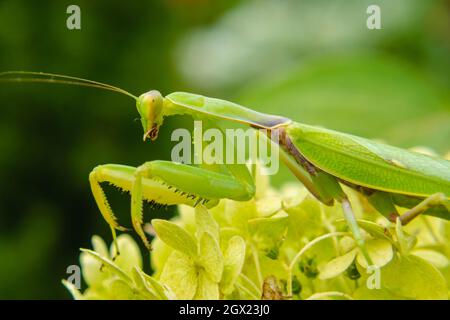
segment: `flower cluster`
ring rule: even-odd
[[[63,282],[76,299],[447,299],[450,274],[449,257],[450,223],[427,216],[420,217],[405,227],[390,223],[371,209],[364,200],[351,190],[347,190],[358,216],[358,222],[365,238],[368,251],[377,270],[370,269],[347,228],[339,205],[327,207],[311,197],[301,185],[287,185],[279,190],[272,189],[266,176],[257,176],[258,189],[255,198],[246,202],[223,200],[214,208],[179,206],[179,215],[171,221],[154,219],[146,230],[155,235],[151,257],[152,275],[148,275],[142,269],[142,257],[138,247],[129,235],[121,234],[117,240],[121,254],[114,259],[115,250],[113,245],[109,251],[104,241],[95,235],[92,240],[94,250],[83,249],[80,258],[84,279],[88,287],[82,292],[66,281]]]

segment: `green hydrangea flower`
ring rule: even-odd
[[[406,227],[389,222],[375,213],[359,195],[350,190],[346,190],[358,215],[358,222],[365,238],[369,254],[378,269],[377,274],[369,272],[367,264],[342,218],[340,205],[329,207],[325,206],[309,195],[305,188],[298,184],[288,184],[279,189],[271,187],[267,176],[257,176],[257,190],[255,198],[246,202],[223,200],[214,208],[179,206],[179,215],[170,221],[158,219],[151,220],[152,235],[156,235],[152,242],[153,250],[150,254],[152,272],[144,273],[142,269],[142,256],[137,245],[129,235],[121,234],[117,240],[121,254],[114,259],[115,251],[113,245],[109,250],[103,240],[97,236],[92,237],[93,250],[82,249],[80,260],[83,277],[87,287],[84,291],[77,290],[70,282],[63,282],[76,299],[361,299],[448,299],[448,281],[450,277],[449,248],[450,223],[430,217],[420,217]],[[378,275],[379,288],[370,288],[368,284]]]

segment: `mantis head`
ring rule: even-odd
[[[143,127],[144,133],[143,139],[144,141],[148,138],[153,141],[157,138],[158,134],[159,128],[162,124],[163,120],[163,107],[164,99],[160,93],[160,92],[153,90],[139,96],[137,103],[137,108],[141,118],[141,122]]]

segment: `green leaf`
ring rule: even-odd
[[[446,268],[449,264],[449,260],[446,256],[441,253],[434,250],[424,249],[415,249],[415,250],[411,252],[411,253],[424,259],[431,263],[438,268]]]
[[[320,234],[324,230],[323,223],[321,217],[321,211],[319,202],[311,197],[307,197],[297,206],[284,209],[289,214],[289,233],[293,240],[297,242],[304,237],[314,237]]]
[[[264,239],[265,238],[272,239],[276,239],[282,236],[285,232],[288,226],[289,220],[288,216],[286,214],[278,216],[269,218],[257,218],[249,220],[248,222],[251,232],[255,237]]]
[[[224,259],[224,268],[221,281],[221,291],[225,294],[229,294],[232,292],[235,283],[238,278],[244,264],[246,247],[245,241],[242,237],[238,236],[233,236],[228,242],[228,246],[225,252]]]
[[[200,238],[199,245],[199,263],[204,267],[205,271],[211,278],[211,280],[218,283],[221,279],[224,265],[222,253],[219,245],[216,239],[208,232],[203,232]]]
[[[92,246],[95,252],[99,253],[100,255],[104,257],[108,257],[109,255],[109,251],[107,246],[103,239],[99,236],[98,235],[94,235],[91,239]]]
[[[82,300],[84,299],[83,295],[74,284],[68,281],[63,279],[62,282],[62,283],[71,294],[74,299],[77,300]]]
[[[175,295],[170,288],[156,280],[156,279],[146,274],[141,271],[141,272],[143,276],[156,293],[158,295],[159,299],[166,300],[173,300],[175,299]]]
[[[195,295],[194,299],[199,300],[218,300],[219,298],[219,286],[217,282],[212,281],[208,275],[204,272],[200,272],[199,277],[197,291]]]
[[[244,299],[248,300],[250,299],[255,300],[259,300],[262,294],[262,287],[257,286],[254,281],[246,276],[242,272],[241,274],[238,278],[235,285],[238,290],[233,291],[233,294],[237,294],[237,298],[240,299]]]
[[[176,250],[189,256],[194,257],[197,255],[197,245],[195,239],[188,233],[184,229],[173,223],[165,220],[157,219],[153,219],[152,224],[159,238],[165,243],[169,246]]]
[[[165,265],[160,278],[160,282],[168,286],[174,293],[177,299],[192,299],[196,293],[198,282],[197,268],[195,266],[194,260],[189,256],[178,251],[174,251],[169,257]]]
[[[258,199],[265,198],[270,187],[270,182],[269,175],[263,174],[265,168],[264,167],[263,165],[259,160],[256,164],[256,171],[254,177],[255,185],[257,186],[255,195],[255,199]]]
[[[434,266],[425,260],[414,255],[407,255],[396,259],[381,269],[381,287],[398,296],[408,299],[448,299],[448,288],[444,277]]]
[[[295,207],[300,205],[305,199],[305,198],[309,196],[309,193],[305,187],[295,182],[290,182],[284,184],[281,189],[282,196],[283,198],[282,203],[282,207],[285,209]]]
[[[366,246],[369,256],[371,257],[374,264],[379,267],[382,267],[391,261],[393,257],[393,250],[392,245],[389,241],[382,239],[374,239],[366,241]],[[367,268],[367,263],[365,258],[360,252],[357,256],[357,261],[362,267]]]
[[[131,279],[124,270],[123,270],[113,262],[109,259],[101,256],[96,252],[88,249],[79,249],[83,252],[81,253],[85,253],[89,256],[100,262],[99,266],[98,267],[99,272],[100,272],[100,268],[102,265],[106,268],[111,272],[127,282],[131,282]],[[81,258],[85,255],[82,254],[80,258]]]
[[[283,279],[286,275],[286,265],[284,259],[272,259],[264,255],[260,254],[258,255],[259,259],[260,268],[263,278],[270,276],[274,276],[278,279]],[[248,255],[252,254],[251,258],[247,259],[243,269],[247,276],[251,279],[256,283],[260,282],[257,276],[257,270],[254,257],[252,250],[250,246],[247,246]]]
[[[110,276],[108,268],[102,268],[105,270],[100,271],[102,266],[102,262],[98,259],[87,253],[82,252],[80,255],[80,262],[83,278],[90,287],[97,287],[101,286],[104,280]]]
[[[267,217],[271,216],[277,212],[282,209],[282,207],[281,198],[277,196],[267,196],[262,198],[261,198],[256,201],[256,205],[259,216],[263,217]]]
[[[273,250],[278,251],[284,240],[286,236],[289,222],[289,218],[286,213],[282,212],[272,217],[268,218],[257,218],[249,220],[248,223],[250,232],[254,241],[257,245],[258,249],[262,251],[269,252]],[[277,259],[277,255],[273,258]]]
[[[387,290],[382,288],[378,289],[369,289],[366,285],[362,285],[355,291],[353,295],[354,299],[361,300],[404,300],[404,298],[393,293]]]
[[[145,297],[146,296],[142,296],[130,286],[130,283],[121,279],[117,279],[112,281],[109,285],[108,289],[109,291],[112,295],[112,299],[123,300],[129,300],[144,299]]]
[[[113,294],[109,291],[109,287],[96,288],[88,287],[83,293],[83,299],[86,300],[99,300],[108,299],[110,300],[114,298]]]
[[[307,300],[353,300],[353,298],[347,294],[342,292],[336,291],[331,291],[327,292],[322,292],[316,293],[305,299]]]
[[[256,205],[254,199],[249,201],[227,201],[223,215],[231,226],[243,230],[244,232],[248,230],[247,229],[248,224],[247,223],[248,220],[257,216],[257,212]]]
[[[197,229],[197,236],[200,237],[203,232],[207,232],[211,234],[218,242],[219,238],[219,226],[212,216],[204,206],[200,205],[195,208],[195,218]]]
[[[349,252],[330,261],[323,265],[319,266],[319,272],[320,270],[319,279],[323,280],[335,277],[344,272],[353,262],[358,251],[357,249],[354,249]]]
[[[399,245],[399,249],[402,254],[408,254],[409,252],[415,244],[416,240],[416,238],[412,236],[407,235],[403,230],[403,228],[399,218],[397,218],[397,220],[395,228],[397,239],[397,241]]]
[[[173,251],[173,249],[165,243],[159,238],[155,237],[152,242],[152,251],[150,256],[151,262],[151,266],[155,273],[154,276],[155,276],[159,275],[162,271],[165,264],[169,256]]]
[[[148,299],[154,300],[158,298],[159,298],[157,294],[153,289],[151,286],[149,286],[144,276],[143,277],[143,272],[136,267],[132,268],[132,273],[133,279],[137,289],[141,292],[140,293]]]
[[[385,239],[391,242],[392,243],[394,243],[394,241],[391,234],[389,229],[383,226],[373,222],[365,220],[359,219],[358,218],[357,222],[360,227],[367,232],[376,238]]]
[[[352,237],[348,236],[343,236],[339,241],[339,247],[341,254],[343,254],[347,253],[356,247],[356,243]]]
[[[175,296],[167,286],[165,286],[152,277],[146,274],[139,268],[135,267],[133,270],[133,277],[138,288],[146,292],[143,292],[151,297],[149,299],[171,300],[175,299]]]
[[[111,255],[116,257],[114,263],[127,273],[131,274],[133,268],[136,267],[142,268],[142,258],[139,247],[133,239],[129,234],[122,234],[117,237],[117,243],[119,247],[120,255],[115,255],[116,249],[113,242],[110,249]]]
[[[82,269],[83,277],[87,284],[92,287],[97,287],[101,286],[104,280],[110,276],[108,269],[100,270],[102,266],[102,262],[98,259],[94,257],[87,253],[80,253],[80,262]],[[100,256],[105,258],[109,258],[109,253],[106,245],[102,238],[96,235],[91,238],[91,242],[95,252]]]

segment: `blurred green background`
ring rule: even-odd
[[[175,0],[110,2],[106,1],[47,1],[0,0],[0,70],[26,70],[51,72],[79,76],[120,86],[136,94],[156,88],[165,94],[175,91],[189,91],[231,100],[261,111],[285,115],[299,121],[383,140],[402,147],[427,146],[442,154],[450,149],[450,34],[449,1],[398,0],[394,1],[337,0],[333,1],[315,0]],[[66,277],[66,266],[78,263],[78,247],[89,247],[90,236],[95,233],[110,239],[109,229],[101,217],[90,194],[88,174],[97,164],[112,163],[138,165],[148,160],[170,158],[170,132],[190,119],[170,118],[155,143],[141,143],[142,132],[133,101],[121,95],[87,88],[33,84],[0,83],[0,298],[70,298],[59,280]],[[107,187],[113,205],[124,225],[129,225],[129,197]],[[371,3],[381,6],[382,30],[368,30],[366,9]],[[66,9],[71,3],[81,6],[81,30],[68,30]],[[157,212],[146,209],[146,218],[172,215],[173,211]],[[274,178],[277,184],[290,178],[286,171]]]

